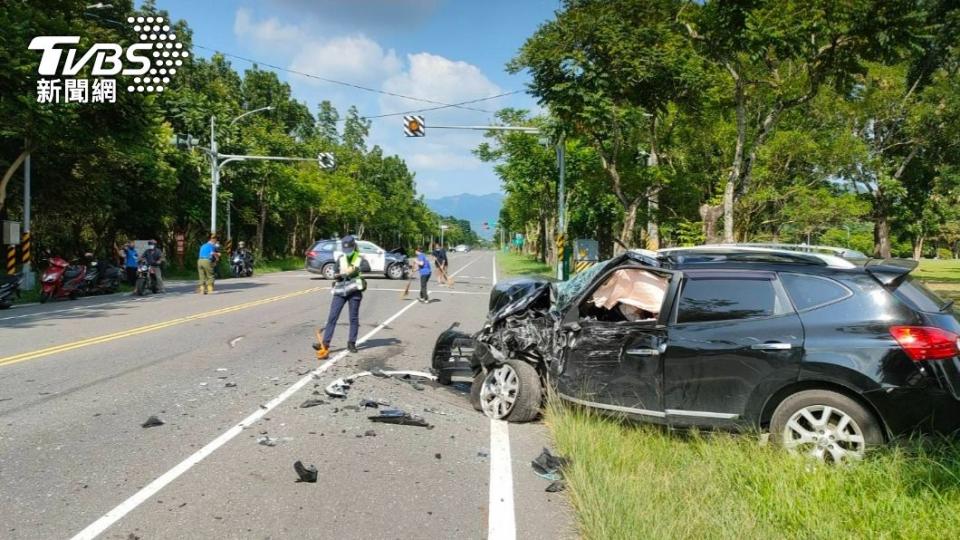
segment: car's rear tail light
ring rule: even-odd
[[[313,250],[311,250],[306,253],[306,256],[312,258],[316,256],[317,254],[317,252]]]
[[[913,361],[939,360],[951,358],[958,355],[958,335],[935,327],[905,326],[895,326],[890,328],[890,333]]]

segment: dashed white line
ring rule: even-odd
[[[143,488],[132,496],[72,537],[72,540],[82,540],[93,539],[191,468],[242,432],[244,428],[251,425],[283,402],[311,381],[315,375],[322,374],[337,362],[347,355],[349,351],[343,351],[295,383],[282,393],[234,426]],[[357,344],[362,344],[418,303],[410,303],[358,340]]]
[[[509,436],[509,426],[507,422],[490,419],[490,466],[488,512],[488,540],[514,540],[516,536],[516,526],[513,491],[512,464]],[[497,279],[495,253],[492,264],[492,285],[496,285]]]

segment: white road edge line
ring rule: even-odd
[[[509,437],[509,426],[508,422],[490,419],[490,466],[488,512],[488,540],[514,540],[516,536],[516,525],[514,503],[512,469],[512,461]],[[492,285],[496,285],[497,280],[496,265],[496,255],[495,252],[492,264]]]
[[[272,400],[165,473],[72,537],[72,540],[84,540],[93,539],[191,468],[242,432],[244,428],[250,426],[290,397],[313,380],[314,376],[321,374],[347,355],[349,351],[343,351],[302,378]],[[358,345],[363,343],[418,303],[413,302],[403,308],[358,340]]]

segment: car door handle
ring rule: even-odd
[[[632,349],[627,349],[625,354],[636,356],[657,356],[661,353],[657,349],[651,348],[636,348]]]
[[[755,344],[751,345],[751,349],[756,350],[769,350],[774,351],[785,350],[789,350],[792,348],[792,344],[788,343],[765,343]]]

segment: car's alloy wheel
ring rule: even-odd
[[[322,268],[322,274],[324,278],[330,280],[334,279],[335,275],[335,268],[333,263],[326,263]]]
[[[809,456],[828,463],[839,463],[862,459],[869,449],[883,442],[882,428],[874,415],[858,402],[847,396],[829,390],[806,390],[788,397],[777,407],[771,419],[770,430],[772,440],[789,451]]]
[[[519,388],[519,378],[513,367],[508,364],[503,364],[490,371],[485,379],[481,392],[481,401],[483,410],[486,415],[495,419],[503,419],[512,412]]]
[[[390,279],[402,279],[403,275],[403,265],[399,263],[395,263],[388,268],[387,274]]]
[[[844,411],[829,406],[813,405],[801,409],[794,414],[787,423],[782,434],[784,447],[790,450],[806,454],[817,459],[830,462],[840,462],[851,459],[861,459],[865,451],[865,440],[859,425]]]
[[[535,419],[538,415],[543,394],[539,374],[531,364],[518,360],[509,360],[504,363],[493,367],[487,372],[480,389],[480,404],[485,415],[491,418],[505,420],[512,422],[525,422]]]

